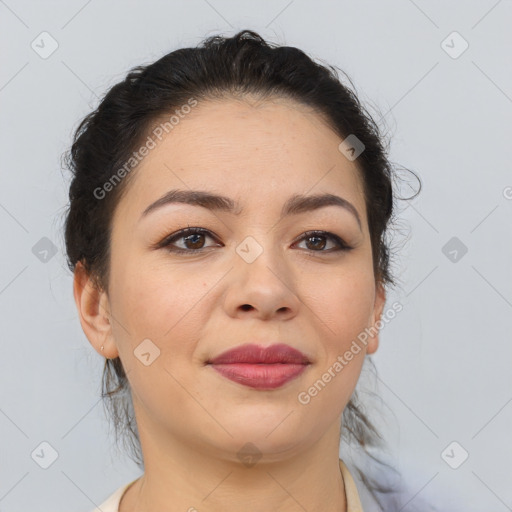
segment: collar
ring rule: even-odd
[[[345,492],[347,507],[347,512],[364,512],[361,504],[357,488],[353,478],[348,468],[341,459],[339,459],[341,471],[344,483]]]

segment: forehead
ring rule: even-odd
[[[338,149],[341,139],[320,116],[309,108],[287,99],[255,100],[250,98],[244,100],[226,99],[201,102],[186,115],[155,145],[138,165],[125,198],[118,207],[126,214],[131,210],[143,211],[147,204],[172,188],[209,190],[231,195],[242,203],[254,201],[279,201],[279,206],[293,193],[338,193],[353,203],[365,219],[363,191],[359,171],[355,163],[347,159]],[[168,117],[155,122],[153,126],[165,121]]]

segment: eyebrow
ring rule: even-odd
[[[232,199],[224,196],[202,191],[194,190],[176,190],[169,191],[146,208],[142,214],[140,220],[145,217],[151,212],[156,210],[168,204],[179,203],[202,207],[214,211],[221,211],[240,215],[244,210]],[[339,196],[326,193],[327,194],[309,195],[293,195],[284,203],[281,213],[281,219],[287,216],[313,211],[328,206],[339,206],[350,212],[356,219],[362,232],[361,220],[358,212],[354,205],[347,200]]]

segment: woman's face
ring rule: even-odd
[[[341,139],[314,114],[287,100],[253,104],[247,101],[221,100],[200,103],[142,160],[114,215],[111,245],[111,272],[108,299],[112,330],[104,354],[110,357],[120,356],[130,382],[143,447],[149,443],[187,447],[228,460],[236,460],[246,443],[251,443],[270,460],[287,457],[313,446],[328,432],[338,435],[340,416],[355,387],[366,354],[377,350],[378,338],[373,338],[338,371],[333,370],[359,334],[376,323],[384,305],[384,291],[376,290],[363,190],[355,161],[348,160],[338,149]],[[252,365],[217,366],[208,363],[223,352],[247,344],[267,346],[283,343],[303,353],[310,364],[272,367],[266,377]],[[204,201],[202,205],[171,201],[143,213],[152,204],[171,191],[181,191],[183,200],[194,191],[227,198]],[[303,199],[326,194],[340,197],[356,210],[359,222],[351,208],[333,204],[318,207]],[[166,246],[161,242],[186,227],[202,229],[203,233],[178,236]],[[328,371],[332,378],[315,392],[307,392]],[[287,208],[296,197],[302,197],[296,208]],[[338,237],[352,250],[339,249]],[[297,367],[301,373],[287,381]],[[235,380],[217,370],[224,368]],[[307,236],[311,230],[326,232]]]

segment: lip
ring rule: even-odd
[[[296,378],[307,369],[310,362],[306,355],[291,346],[284,344],[276,344],[266,347],[253,344],[248,344],[231,349],[208,361],[207,364],[226,378],[246,386],[258,389],[275,389]]]

